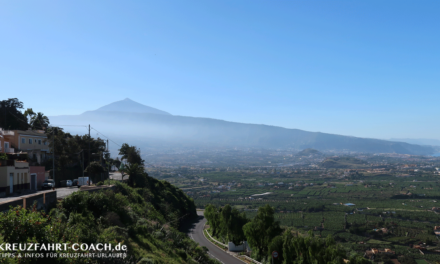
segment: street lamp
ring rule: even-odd
[[[53,179],[56,187],[55,174],[55,142],[54,137],[55,139],[54,129],[55,131],[54,127],[50,127],[52,128],[52,135],[53,143],[52,141],[53,145],[52,147],[53,163],[53,170],[52,168],[53,174]]]

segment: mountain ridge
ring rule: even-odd
[[[412,144],[423,145],[440,146],[440,140],[434,139],[415,138],[390,138],[389,141],[403,142]]]
[[[144,141],[147,146],[159,142],[171,146],[179,145],[187,147],[197,146],[212,147],[238,147],[275,149],[279,148],[286,149],[303,149],[312,148],[319,151],[346,151],[372,153],[392,153],[422,155],[429,155],[435,153],[434,149],[429,146],[422,146],[401,142],[338,135],[319,132],[311,132],[298,129],[292,129],[274,126],[255,124],[247,124],[208,118],[190,117],[167,114],[144,113],[130,112],[126,109],[122,111],[104,111],[100,110],[88,111],[80,115],[50,117],[51,123],[68,123],[72,125],[80,125],[89,124],[101,131],[106,131],[106,136],[114,135],[133,140]]]
[[[83,114],[89,112],[112,112],[114,111],[128,113],[149,113],[153,114],[172,115],[169,113],[161,110],[148,106],[141,104],[132,100],[128,98],[126,98],[123,100],[117,101],[101,107],[95,110],[89,111],[84,112]]]

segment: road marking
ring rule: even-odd
[[[223,264],[226,264],[220,260],[213,255],[211,253],[207,252],[210,256],[214,258]]]

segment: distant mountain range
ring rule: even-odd
[[[158,109],[143,105],[139,103],[133,101],[128,98],[126,98],[126,99],[112,103],[108,105],[104,106],[93,111],[94,112],[112,112],[133,113],[155,114],[167,115],[171,115],[171,114],[164,111],[158,110]]]
[[[411,139],[405,138],[403,139],[391,138],[390,141],[403,142],[409,143],[412,144],[423,145],[440,146],[440,140],[432,139]]]
[[[85,125],[89,124],[107,136],[138,146],[142,148],[195,148],[199,147],[208,148],[228,148],[232,147],[278,149],[285,149],[290,148],[299,150],[309,148],[321,151],[350,151],[370,153],[392,153],[422,155],[429,155],[437,152],[432,146],[423,146],[401,142],[338,135],[316,132],[310,132],[297,129],[288,129],[274,126],[239,123],[207,118],[201,118],[172,115],[163,111],[137,103],[129,99],[125,99],[105,106],[93,111],[88,111],[79,115],[49,116],[51,124],[76,125]],[[78,132],[84,134],[84,130],[79,131],[70,126],[64,128],[72,133]]]

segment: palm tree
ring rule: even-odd
[[[28,108],[24,113],[25,118],[26,118],[29,125],[31,124],[31,122],[32,118],[36,115],[32,108]]]
[[[31,121],[30,124],[33,130],[34,129],[46,129],[49,124],[50,123],[48,117],[43,114],[44,113],[38,112],[37,114],[33,113],[35,114],[31,117]]]
[[[134,164],[127,164],[124,172],[129,175],[129,184],[130,186],[134,186],[135,180],[136,177],[140,175],[144,172],[143,167],[136,163]]]

